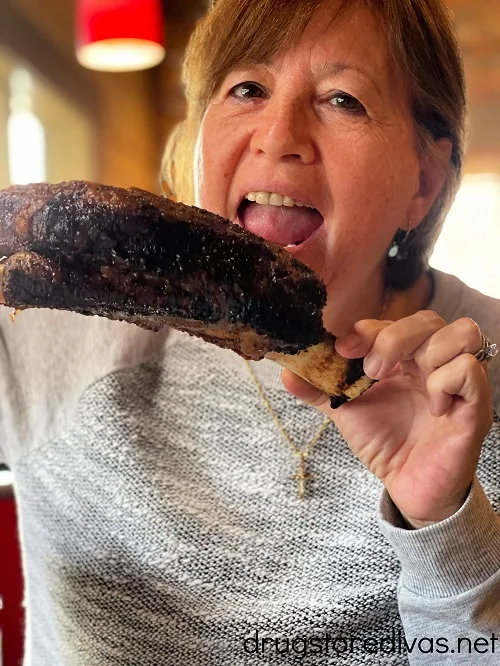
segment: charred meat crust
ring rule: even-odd
[[[278,246],[262,240],[224,219],[196,208],[173,203],[163,198],[135,188],[129,190],[80,181],[55,185],[39,184],[12,187],[0,192],[0,253],[8,257],[19,252],[19,270],[9,278],[6,302],[17,307],[59,307],[106,316],[122,312],[127,318],[136,317],[145,326],[158,326],[158,317],[171,317],[197,321],[211,327],[252,328],[257,336],[269,336],[268,348],[292,353],[321,341],[325,335],[321,315],[327,297],[324,286],[311,271]],[[55,272],[49,280],[49,265]]]
[[[151,330],[159,330],[166,326],[172,326],[234,351],[247,358],[259,360],[269,351],[287,349],[286,353],[293,354],[299,351],[298,345],[277,339],[241,321],[230,323],[222,316],[229,308],[225,299],[230,299],[231,295],[218,290],[210,295],[211,284],[205,285],[203,291],[197,290],[197,282],[184,280],[179,284],[150,273],[117,272],[106,266],[82,276],[78,266],[71,262],[46,258],[32,252],[19,252],[7,258],[2,267],[1,290],[6,303],[20,309],[32,307],[70,310],[85,315],[98,315],[129,322]],[[199,320],[202,313],[205,321]]]
[[[282,248],[259,238],[224,219],[196,208],[174,203],[139,189],[124,189],[80,181],[73,181],[56,185],[39,184],[12,187],[0,192],[0,254],[4,259],[0,266],[0,303],[20,309],[34,307],[71,310],[86,315],[97,315],[129,322],[151,330],[172,326],[254,360],[269,358],[295,371],[323,391],[334,396],[332,406],[352,399],[370,387],[371,381],[363,375],[362,364],[345,360],[335,352],[333,339],[322,326],[322,311],[326,303],[326,289],[310,269],[294,259]]]
[[[347,397],[343,396],[330,396],[330,406],[333,410],[337,409],[348,402],[349,401]]]

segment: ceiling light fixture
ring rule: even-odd
[[[76,0],[76,53],[79,64],[89,69],[108,72],[126,72],[147,69],[157,65],[165,58],[163,13],[160,0]]]

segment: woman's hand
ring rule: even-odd
[[[364,358],[364,369],[368,376],[379,381],[362,396],[336,410],[330,409],[328,397],[288,370],[283,371],[283,380],[286,388],[299,399],[318,408],[332,419],[356,456],[382,481],[396,506],[412,526],[419,527],[446,519],[461,507],[466,498],[475,473],[483,441],[491,428],[493,416],[491,393],[485,366],[473,356],[482,346],[481,334],[476,323],[470,319],[461,319],[449,325],[433,311],[422,311],[396,322],[368,320],[358,321],[349,334],[337,339],[336,350],[346,358]]]

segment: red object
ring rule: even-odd
[[[80,0],[77,4],[77,41],[79,45],[85,45],[99,41],[111,39],[142,39],[163,45],[164,36],[163,31],[163,18],[160,0]]]
[[[77,0],[76,7],[76,42],[78,55],[87,47],[112,40],[132,41],[139,40],[163,48],[164,42],[164,24],[161,0]]]
[[[18,666],[22,663],[24,624],[23,593],[24,588],[19,544],[18,537],[16,508],[13,495],[0,495],[0,596],[3,606],[0,610],[0,628],[2,636],[3,655],[0,659],[1,666]]]

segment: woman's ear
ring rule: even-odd
[[[424,220],[442,189],[448,176],[451,165],[452,144],[451,140],[443,138],[436,141],[433,144],[420,158],[419,188],[412,201],[408,213],[408,218],[412,223],[412,228],[416,227]]]

